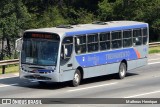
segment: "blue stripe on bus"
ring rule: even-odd
[[[70,32],[66,32],[66,36],[72,36],[77,35],[88,34],[93,33],[106,32],[119,30],[132,29],[137,28],[141,28],[148,27],[148,25],[146,24],[142,24],[138,25],[127,26],[115,27],[110,27],[98,29],[86,30],[78,31]]]
[[[102,65],[110,63],[116,63],[122,61],[123,59],[128,60],[134,60],[139,58],[139,56],[137,54],[136,50],[133,48],[129,48],[127,49],[117,50],[102,52],[97,53],[93,53],[82,55],[78,55],[77,54],[76,59],[80,66],[85,67],[93,66]]]
[[[36,70],[39,72],[51,72],[52,70],[40,69]]]

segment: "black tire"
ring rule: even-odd
[[[47,83],[43,81],[39,81],[37,82],[41,85],[47,85]]]
[[[79,70],[77,68],[74,74],[73,80],[71,82],[71,86],[76,87],[80,84],[81,80],[81,74]]]
[[[118,80],[119,79],[122,79],[126,76],[127,68],[125,63],[123,62],[122,61],[119,67],[119,71],[117,75]]]

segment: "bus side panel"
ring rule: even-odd
[[[144,46],[139,46],[135,48],[139,53],[140,54],[140,58],[138,59],[136,65],[137,63],[137,67],[141,67],[142,66],[147,65],[148,49],[148,46],[146,45],[142,45]]]
[[[137,64],[136,65],[137,60],[129,60],[131,61],[127,61],[127,70],[131,70],[135,68],[136,68]]]
[[[84,78],[87,78],[97,76],[109,74],[118,73],[119,70],[119,66],[122,60],[130,61],[129,68],[130,69],[136,68],[136,61],[138,57],[137,52],[134,48],[127,48],[122,50],[123,49],[109,51],[101,52],[97,53],[85,54],[77,56],[76,57],[76,61],[74,62],[78,62],[79,65],[84,68]],[[130,60],[134,60],[132,61]]]
[[[73,54],[72,57],[69,59],[70,60],[64,63],[66,64],[60,65],[60,81],[62,82],[66,81],[73,80],[74,74],[75,73],[74,62],[73,64],[74,59]],[[62,62],[61,61],[61,63],[62,63]],[[72,66],[69,66],[70,65]]]
[[[87,76],[84,78],[94,77],[108,74],[110,71],[110,67],[105,65],[98,65],[100,66],[96,66],[84,68],[84,72]]]
[[[141,67],[142,66],[147,65],[147,58],[142,58],[144,59],[138,59],[137,62],[137,67]]]
[[[140,67],[147,65],[148,58],[147,60],[147,58],[144,58],[135,60],[127,61],[128,67],[127,66],[128,69],[126,70],[130,70]]]
[[[138,49],[141,54],[142,59],[143,58],[147,58],[148,57],[149,47],[148,45],[144,45],[140,47],[138,48],[140,49]]]
[[[134,47],[135,52],[136,51],[138,58],[136,60],[132,60],[127,62],[128,64],[128,70],[135,69],[135,68],[147,65],[148,61],[147,56],[148,58],[148,45],[142,45],[144,46],[140,46]]]
[[[116,62],[118,63],[107,64],[106,66],[110,67],[110,71],[108,72],[107,73],[107,74],[111,74],[118,73],[119,69],[120,62]]]
[[[63,71],[62,82],[67,81],[73,80],[74,75],[75,71],[76,70],[71,69],[73,70],[67,70]]]
[[[87,77],[86,78],[94,77],[98,76],[107,75],[111,74],[118,73],[119,69],[119,67],[120,63],[118,62],[119,63],[105,64],[107,65],[96,66],[83,69],[85,70],[85,73],[87,73]]]

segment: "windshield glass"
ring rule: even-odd
[[[59,41],[48,40],[38,39],[24,39],[23,44],[22,53],[21,55],[22,63],[28,64],[45,65],[56,65],[58,53]]]

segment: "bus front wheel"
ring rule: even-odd
[[[72,79],[72,84],[71,85],[75,87],[79,85],[81,81],[81,74],[79,70],[77,68],[74,74],[73,81]]]
[[[126,75],[127,70],[126,65],[124,62],[122,62],[119,67],[119,71],[117,75],[117,76],[119,79],[123,79]]]

